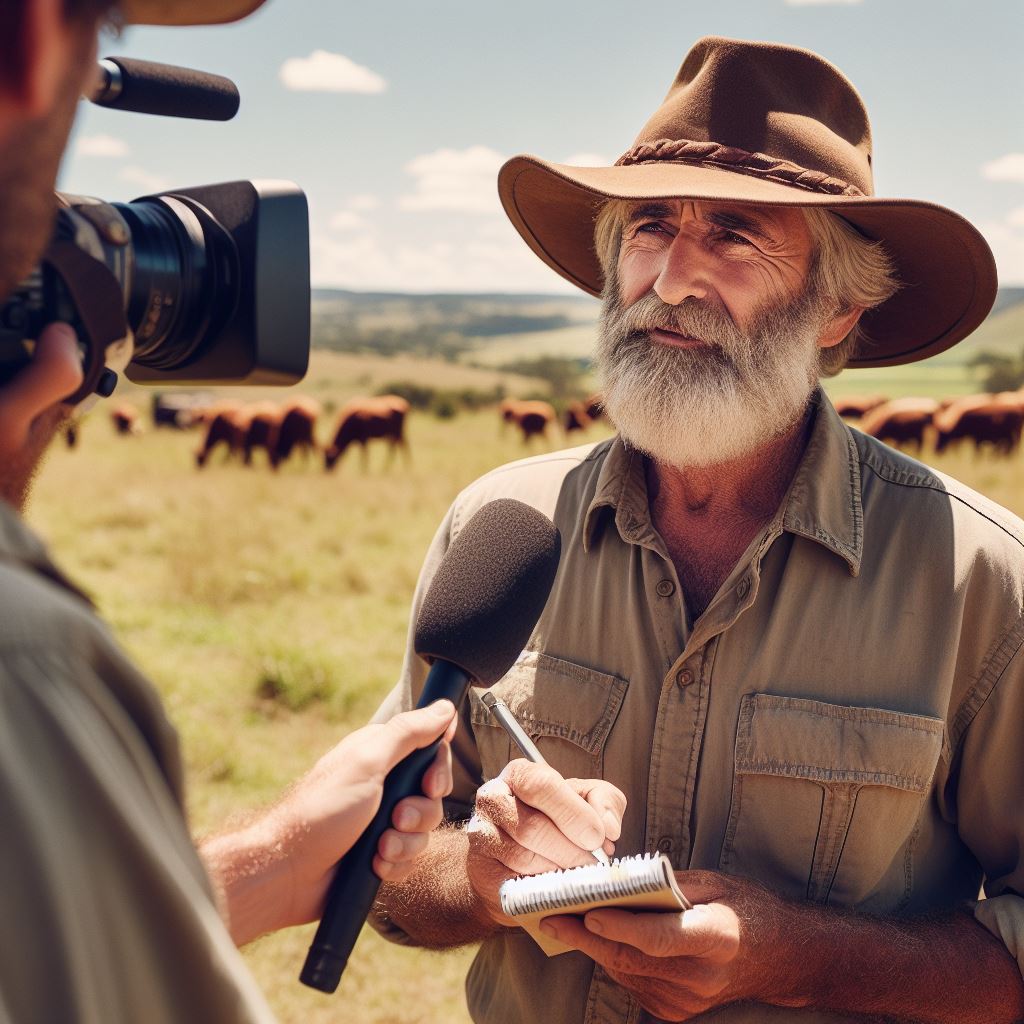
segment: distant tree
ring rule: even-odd
[[[1019,354],[1012,356],[984,351],[977,354],[971,359],[969,365],[983,373],[982,386],[986,392],[1012,391],[1017,390],[1024,385],[1024,349]]]

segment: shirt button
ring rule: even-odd
[[[661,853],[666,854],[670,853],[673,847],[673,842],[671,838],[663,835],[659,840],[657,844],[657,850]]]
[[[676,679],[678,684],[684,687],[690,685],[694,679],[693,673],[688,669],[683,669],[677,673]]]
[[[737,593],[740,599],[743,599],[748,594],[750,587],[750,582],[748,578],[743,578],[737,586]]]
[[[669,597],[675,592],[675,584],[669,579],[662,579],[657,584],[655,589],[658,595],[664,597]]]

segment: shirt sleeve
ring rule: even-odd
[[[81,1024],[169,1024],[186,1021],[202,1024],[271,1024],[272,1016],[219,917],[174,791],[130,705],[119,698],[127,679],[110,679],[117,666],[58,644],[27,646],[6,645],[0,652],[0,815],[5,835],[0,847],[0,875],[5,879],[4,912],[0,920],[0,1004],[11,1019],[21,1021],[75,1021]]]
[[[1024,973],[1024,797],[1024,661],[1019,648],[967,729],[963,742],[957,781],[956,809],[959,834],[983,867],[986,899],[977,902],[974,917],[997,937],[1001,939]]]

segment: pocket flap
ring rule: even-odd
[[[623,678],[533,651],[523,653],[507,674],[490,689],[502,701],[532,737],[554,736],[575,744],[593,756],[600,753],[620,709],[628,684]],[[497,725],[479,698],[479,687],[471,691],[471,718],[473,725]]]
[[[737,773],[783,776],[830,782],[882,785],[922,794],[927,793],[941,752],[944,726],[942,719],[881,709],[843,706],[813,700],[754,693],[742,699],[736,745],[736,769]]]

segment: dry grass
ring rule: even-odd
[[[153,431],[140,438],[116,438],[101,409],[84,426],[79,451],[55,450],[40,482],[29,519],[49,538],[59,560],[92,591],[123,642],[157,684],[182,735],[189,776],[192,821],[199,832],[215,827],[232,814],[267,802],[345,733],[365,721],[397,677],[405,639],[408,604],[423,553],[453,494],[481,472],[524,453],[514,435],[500,436],[495,412],[482,412],[445,422],[414,414],[410,426],[412,465],[385,470],[378,450],[365,474],[351,458],[330,476],[318,465],[291,465],[275,476],[261,462],[253,470],[218,462],[198,472],[191,461],[196,435]],[[285,1024],[464,1022],[462,980],[472,952],[435,955],[389,945],[365,932],[337,996],[328,998],[301,987],[296,979],[312,930],[302,929],[261,940],[245,954]],[[974,460],[966,451],[942,459],[939,466],[1018,512],[1024,511],[1020,461]],[[393,361],[321,355],[311,382],[313,392],[343,398],[382,377],[403,374]],[[434,364],[421,370],[450,384],[453,367]]]

